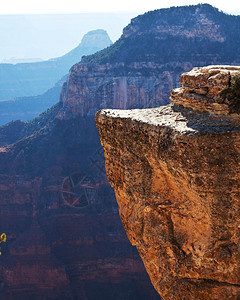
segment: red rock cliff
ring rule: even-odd
[[[212,66],[203,68],[197,68],[179,77],[183,87],[172,91],[172,104],[161,108],[137,110],[103,110],[97,113],[96,121],[105,155],[107,173],[109,181],[114,188],[119,206],[120,215],[129,239],[133,245],[136,245],[155,288],[164,299],[240,299],[240,201],[239,194],[240,136],[239,99],[236,95],[239,91],[239,67],[221,66]]]

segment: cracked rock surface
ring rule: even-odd
[[[240,121],[239,114],[230,110],[228,99],[220,99],[222,90],[231,85],[232,76],[239,71],[239,67],[219,66],[198,68],[181,76],[182,87],[172,92],[173,103],[167,106],[153,109],[135,110],[103,110],[97,113],[96,122],[105,154],[106,166],[109,181],[114,188],[119,206],[120,215],[129,239],[133,245],[136,245],[155,288],[163,299],[240,299],[240,197],[239,193],[240,155]],[[190,92],[193,102],[184,96]],[[202,96],[206,102],[198,104]],[[211,88],[209,81],[213,83]]]

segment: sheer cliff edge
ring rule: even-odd
[[[150,109],[118,110],[103,109],[96,114],[96,122],[105,154],[106,168],[110,184],[114,187],[119,207],[120,215],[129,239],[133,245],[136,245],[155,288],[164,299],[240,299],[240,198],[239,194],[240,154],[240,116],[239,112],[240,94],[240,66],[210,66],[195,69],[180,76],[181,87],[171,91],[172,103],[166,106]]]

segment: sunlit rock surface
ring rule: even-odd
[[[173,104],[161,108],[137,110],[103,110],[97,113],[96,122],[105,154],[106,166],[109,181],[114,188],[119,206],[120,215],[129,239],[133,245],[136,245],[154,286],[163,299],[239,299],[240,295],[240,200],[239,195],[240,133],[240,119],[237,111],[232,111],[232,100],[227,99],[223,90],[231,88],[231,83],[239,68],[226,66],[213,66],[194,70],[181,76],[182,88],[172,91]]]

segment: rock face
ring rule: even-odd
[[[119,110],[103,110],[96,114],[96,121],[105,155],[107,173],[109,181],[114,188],[119,206],[120,215],[131,244],[136,245],[155,288],[163,299],[240,299],[240,213],[239,183],[240,169],[240,121],[239,112],[232,110],[232,99],[224,92],[233,89],[233,82],[237,81],[236,73],[240,67],[221,66],[211,66],[196,69],[182,75],[180,79],[182,86],[178,89],[172,91],[172,99],[174,103],[161,108],[123,111]]]
[[[89,63],[91,64],[80,63],[72,67],[67,82],[63,88],[60,100],[63,104],[63,109],[61,114],[59,114],[59,118],[68,119],[78,115],[82,116],[86,115],[94,116],[97,110],[105,107],[126,109],[127,108],[139,108],[163,105],[168,103],[169,90],[173,87],[173,72],[165,71],[160,66],[153,63],[133,63],[129,65],[125,63],[105,64],[107,65]]]

